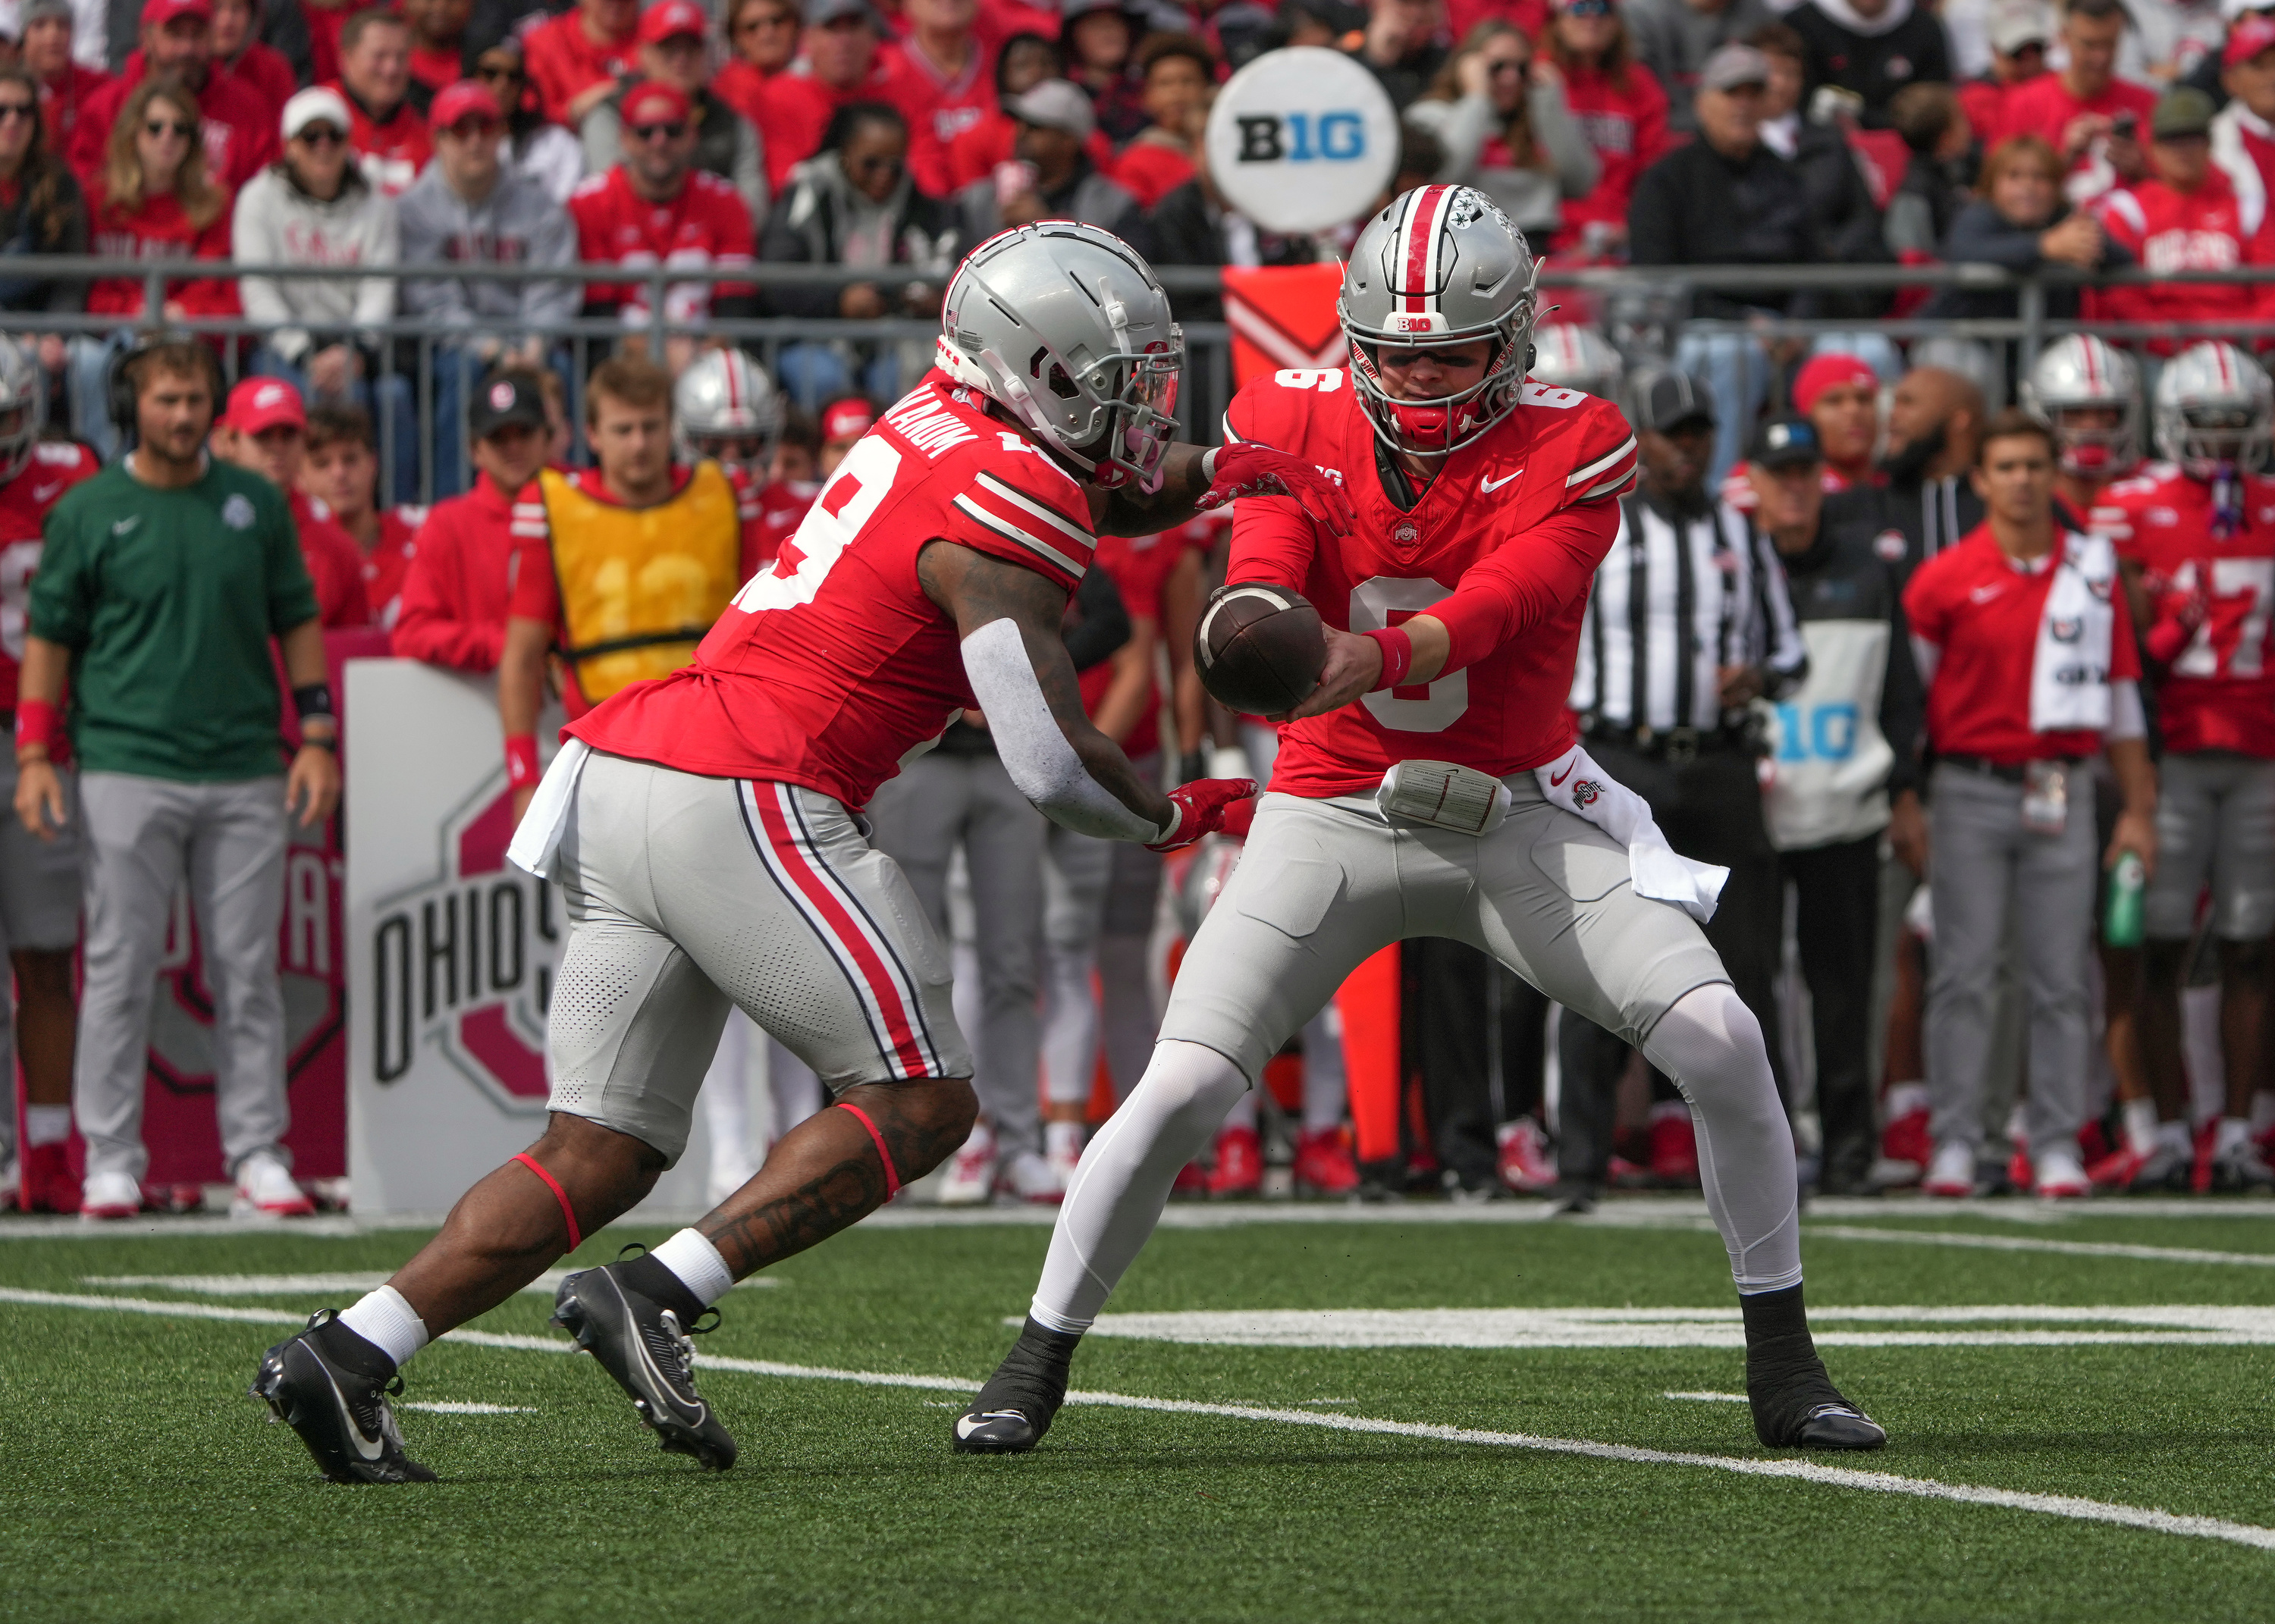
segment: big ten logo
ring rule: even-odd
[[[344,860],[321,830],[295,830],[284,857],[283,907],[278,941],[278,964],[285,1019],[288,1072],[294,1074],[340,1030],[344,1020],[344,960],[343,934]],[[215,1069],[214,1030],[217,1001],[189,890],[182,887],[173,895],[158,966],[158,990],[149,1023],[149,1067],[153,1075],[176,1092],[209,1090]]]
[[[1320,112],[1296,112],[1239,115],[1236,121],[1240,140],[1237,159],[1241,163],[1334,162],[1347,162],[1361,159],[1367,150],[1364,116],[1354,109]]]
[[[1856,751],[1860,711],[1854,702],[1830,702],[1806,706],[1793,703],[1776,704],[1779,738],[1775,759],[1782,763],[1797,764],[1813,761],[1847,761]]]
[[[544,1061],[546,1021],[565,929],[562,906],[550,886],[506,864],[503,852],[511,832],[511,804],[501,775],[489,782],[443,829],[442,875],[381,903],[372,931],[373,1075],[382,1086],[397,1083],[431,1053],[509,1112],[525,1113],[541,1108],[549,1091]]]

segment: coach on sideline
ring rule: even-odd
[[[2019,918],[2029,1019],[2029,1144],[2039,1197],[2082,1197],[2090,1192],[2077,1148],[2088,1060],[2090,939],[2100,871],[2128,851],[2154,865],[2156,780],[2146,746],[2138,657],[2110,542],[2060,530],[2052,512],[2057,457],[2051,429],[2029,414],[2009,410],[1985,425],[1972,479],[1988,521],[1919,566],[1903,593],[1917,665],[1927,687],[1926,728],[1931,751],[1930,882],[1936,934],[1925,1028],[1934,1154],[1924,1184],[1929,1194],[1964,1196],[1974,1189],[1999,963],[2013,910]],[[2105,853],[2098,848],[2090,759],[2105,748],[2124,802]]]
[[[140,1137],[149,1010],[173,896],[186,875],[216,1006],[215,1074],[222,1144],[243,1207],[286,1215],[311,1210],[288,1172],[285,1031],[278,961],[289,807],[308,826],[331,815],[340,794],[336,724],[315,599],[283,494],[262,476],[212,459],[205,449],[223,382],[212,351],[195,340],[158,340],[119,362],[114,392],[131,400],[136,449],[68,493],[48,517],[42,564],[34,585],[18,714],[16,813],[34,835],[51,838],[69,815],[51,752],[64,729],[59,706],[69,676],[71,740],[79,759],[87,841],[85,963],[73,1101],[87,1151],[82,1212],[122,1218],[138,1211],[147,1157]],[[287,774],[279,774],[280,699],[268,644],[280,638],[304,739]]]

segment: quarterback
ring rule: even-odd
[[[556,1319],[601,1361],[667,1448],[725,1469],[737,1445],[694,1386],[689,1334],[733,1281],[850,1226],[956,1149],[974,1122],[971,1061],[950,1010],[949,956],[897,866],[869,845],[858,809],[964,707],[981,707],[1015,782],[1048,817],[1079,832],[1173,850],[1201,838],[1255,788],[1246,780],[1200,780],[1164,797],[1088,721],[1059,630],[1069,594],[1089,565],[1097,533],[1155,533],[1240,495],[1287,493],[1333,530],[1349,527],[1349,505],[1312,464],[1264,448],[1171,444],[1183,343],[1158,280],[1124,243],[1092,227],[1048,221],[1001,234],[974,250],[948,286],[936,369],[854,445],[770,567],[749,579],[682,670],[624,688],[578,720],[521,821],[510,856],[564,886],[573,927],[548,1013],[552,1116],[541,1139],[462,1197],[439,1235],[379,1289],[267,1352],[253,1387],[336,1481],[402,1482],[433,1477],[405,1453],[385,1394],[398,1368],[430,1339],[501,1303],[641,1198],[684,1150],[697,1092],[732,1002],[819,1074],[834,1102],[779,1140],[755,1177],[710,1214],[651,1252],[570,1275],[556,1295]]]
[[[1741,1293],[1754,1426],[1770,1446],[1874,1449],[1886,1435],[1834,1388],[1815,1351],[1802,1304],[1795,1151],[1760,1032],[1702,932],[1720,879],[1674,856],[1638,798],[1595,768],[1566,707],[1589,585],[1619,525],[1618,497],[1636,479],[1636,442],[1614,407],[1580,392],[1526,382],[1537,268],[1522,236],[1481,193],[1437,185],[1403,193],[1363,229],[1346,270],[1341,305],[1349,370],[1288,370],[1246,386],[1228,412],[1228,440],[1279,446],[1344,480],[1357,518],[1349,535],[1322,537],[1292,502],[1244,499],[1236,508],[1227,593],[1274,587],[1301,592],[1326,622],[1327,660],[1318,690],[1294,711],[1239,867],[1189,948],[1145,1076],[1084,1155],[1062,1207],[1029,1315],[1015,1347],[953,1429],[961,1451],[1015,1454],[1035,1446],[1062,1402],[1071,1354],[1156,1224],[1173,1180],[1276,1052],[1364,958],[1401,937],[1447,936],[1483,949],[1568,1008],[1636,1045],[1683,1089],[1694,1112],[1705,1194]]]

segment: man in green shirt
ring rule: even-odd
[[[215,1001],[215,1088],[223,1145],[244,1207],[288,1215],[309,1212],[280,1144],[287,1122],[283,1008],[277,959],[290,811],[306,827],[329,816],[339,798],[336,729],[316,604],[283,495],[264,478],[209,459],[204,447],[220,392],[219,366],[201,343],[152,342],[120,362],[121,394],[131,394],[136,449],[67,494],[47,517],[41,568],[34,584],[18,713],[16,813],[34,834],[51,838],[71,814],[51,753],[65,725],[60,707],[67,681],[87,845],[85,971],[74,1071],[74,1105],[87,1152],[81,1211],[93,1218],[125,1217],[140,1209],[147,1155],[140,1137],[149,1010],[173,896],[186,877]],[[304,739],[287,774],[280,774],[281,700],[268,649],[280,638]]]

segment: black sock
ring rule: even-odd
[[[382,1385],[393,1379],[398,1366],[382,1349],[335,1318],[314,1328],[308,1335],[327,1359],[354,1373]]]
[[[608,1265],[617,1270],[623,1284],[678,1315],[683,1332],[702,1315],[706,1307],[678,1277],[651,1253],[646,1253]]]
[[[1778,1291],[1740,1295],[1747,1342],[1747,1386],[1758,1438],[1766,1445],[1781,1447],[1791,1441],[1811,1408],[1824,1403],[1843,1401],[1828,1378],[1809,1332],[1801,1285]]]
[[[1081,1339],[1079,1333],[1059,1333],[1044,1327],[1030,1318],[1024,1322],[1018,1340],[976,1400],[974,1409],[1018,1408],[1024,1413],[1034,1411],[1039,1398],[1043,1413],[1028,1415],[1039,1427],[1045,1427],[1064,1397],[1071,1357]]]

